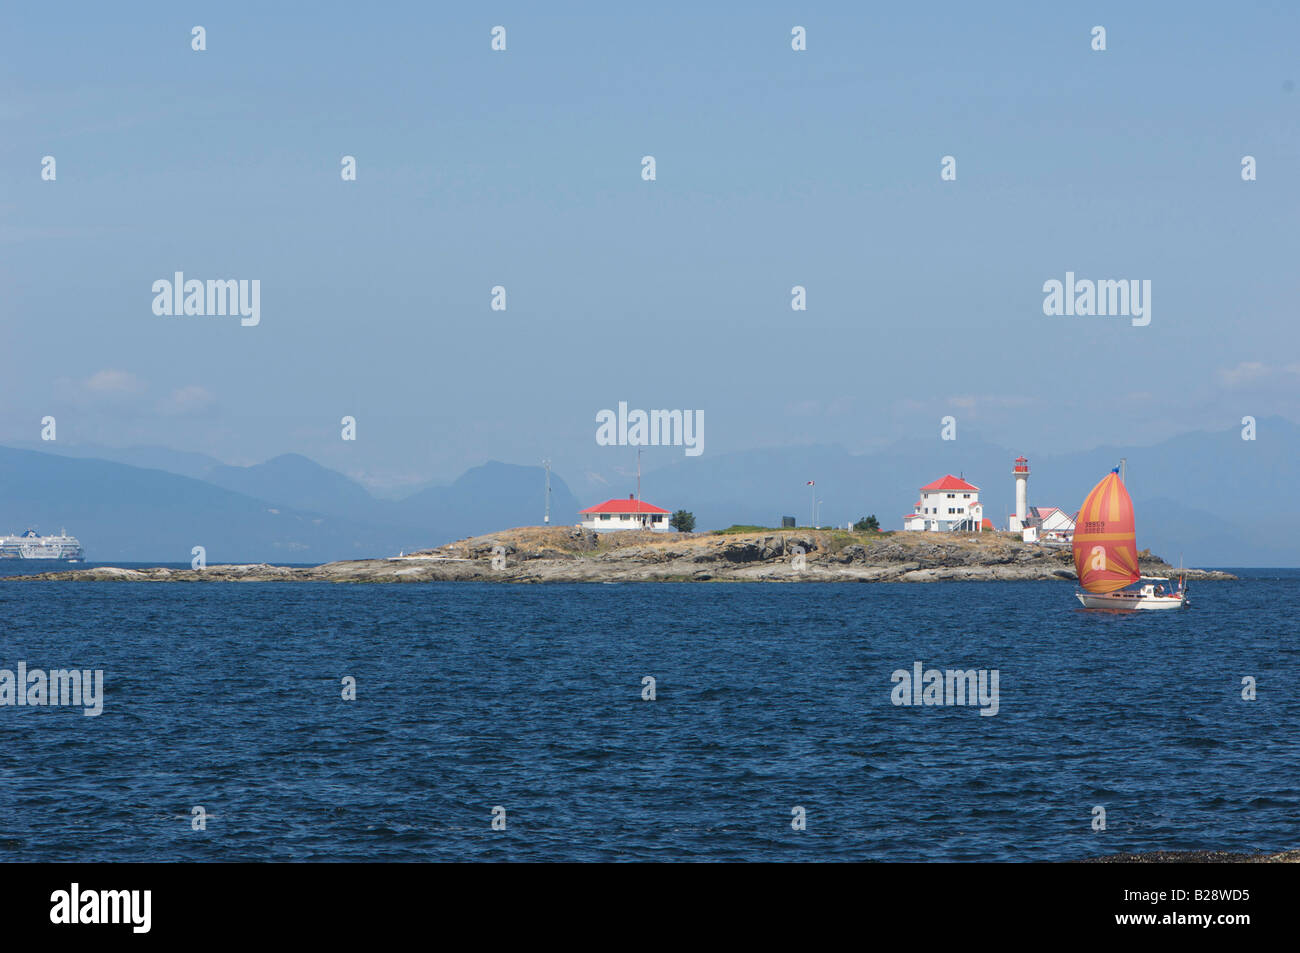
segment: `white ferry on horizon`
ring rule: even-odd
[[[62,530],[59,535],[42,536],[30,528],[20,535],[0,536],[0,559],[51,560],[58,560],[68,562],[82,562],[84,554],[78,538],[66,534],[66,530]]]

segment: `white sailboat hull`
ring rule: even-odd
[[[1187,604],[1186,594],[1181,592],[1163,595],[1141,592],[1119,592],[1096,594],[1084,592],[1076,592],[1076,596],[1084,607],[1090,609],[1135,610],[1156,610],[1184,608]]]

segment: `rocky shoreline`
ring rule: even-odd
[[[1158,851],[1143,853],[1131,853],[1110,855],[1088,859],[1080,862],[1085,863],[1300,863],[1300,850],[1290,850],[1272,854],[1243,854],[1220,851],[1203,851]]]
[[[12,577],[7,580],[126,581],[320,581],[361,583],[445,581],[477,581],[522,583],[675,581],[786,582],[902,582],[1076,580],[1069,548],[1023,543],[1017,535],[1004,533],[959,534],[850,532],[841,530],[802,530],[677,534],[626,532],[601,534],[573,527],[524,527],[476,537],[400,557],[333,562],[313,567],[286,567],[267,565],[211,565],[201,570],[95,568],[67,570]],[[1139,564],[1143,574],[1173,576],[1178,570],[1144,550]],[[1185,570],[1188,580],[1235,581],[1234,574],[1211,570]]]

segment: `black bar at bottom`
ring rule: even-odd
[[[775,932],[811,937],[844,929],[859,937],[902,929],[918,942],[989,938],[1071,937],[1140,935],[1185,940],[1193,934],[1228,942],[1286,929],[1293,920],[1297,868],[1290,864],[902,864],[748,865],[722,864],[524,865],[165,864],[43,865],[11,864],[0,867],[0,922],[6,938],[155,941],[278,938],[338,942],[403,931],[469,929],[477,939],[556,936],[663,943],[689,921],[694,932],[771,939]]]

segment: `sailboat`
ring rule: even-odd
[[[1078,514],[1072,546],[1076,571],[1083,590],[1075,594],[1086,609],[1146,610],[1184,608],[1188,603],[1185,581],[1180,579],[1176,590],[1168,577],[1142,576],[1138,565],[1133,504],[1121,478],[1119,468],[1115,468],[1095,486],[1086,498]]]

